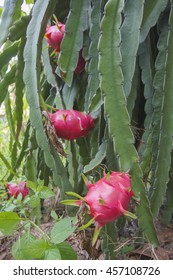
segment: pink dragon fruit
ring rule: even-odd
[[[94,120],[91,116],[75,110],[57,110],[55,113],[51,114],[52,113],[47,113],[48,117],[52,124],[58,137],[61,138],[65,139],[70,140],[76,139],[87,135],[90,130],[94,127]]]
[[[128,204],[133,194],[131,187],[131,181],[129,176],[127,173],[113,172],[112,173],[104,176],[104,177],[94,184],[87,184],[88,188],[88,192],[85,198],[86,203],[90,206],[90,215],[93,217],[97,224],[98,229],[99,228],[112,221],[116,219],[125,213],[128,207]]]
[[[58,21],[56,25],[50,26],[48,25],[46,29],[45,38],[48,43],[51,47],[55,49],[55,52],[59,52],[60,50],[60,45],[62,40],[64,36],[65,30],[65,25],[59,22]]]
[[[49,45],[49,46],[53,48],[55,52],[56,53],[60,52],[60,45],[64,36],[65,30],[65,25],[60,22],[57,20],[56,19],[57,24],[52,26],[47,25],[45,36],[44,36],[46,40]],[[77,65],[75,70],[74,71],[75,74],[79,74],[80,73],[84,70],[85,66],[85,61],[82,55],[82,48],[79,52],[78,64]]]
[[[22,199],[29,194],[29,190],[26,185],[26,181],[22,181],[17,184],[18,183],[7,183],[7,186],[9,195],[15,197],[13,198],[17,198],[17,197],[21,192],[22,196]]]
[[[122,215],[129,216],[136,219],[136,216],[128,211],[127,212],[129,202],[132,196],[133,196],[133,192],[131,186],[131,179],[128,173],[113,172],[110,174],[105,174],[103,178],[93,184],[87,183],[88,191],[85,197],[81,197],[80,200],[72,200],[71,204],[69,200],[62,201],[62,203],[75,205],[80,207],[83,202],[86,203],[89,210],[88,213],[92,218],[90,222],[80,228],[83,229],[89,226],[94,221],[96,225],[93,238],[93,245],[94,245],[101,229],[104,225],[116,219]],[[79,195],[71,192],[69,194],[67,191],[67,194],[73,195],[79,198]]]

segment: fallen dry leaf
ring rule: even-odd
[[[133,259],[136,255],[136,259],[145,259],[147,258],[155,260],[169,260],[169,256],[167,250],[166,250],[163,248],[159,247],[155,248],[147,244],[144,244],[143,246],[131,252],[130,253],[130,257],[131,255]]]

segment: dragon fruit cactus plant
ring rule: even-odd
[[[15,197],[13,198],[17,198],[17,197],[21,192],[22,196],[22,199],[29,194],[29,190],[27,186],[26,185],[26,181],[22,181],[18,183],[13,183],[11,182],[7,183],[7,186],[9,195]]]
[[[93,218],[85,225],[80,227],[79,229],[83,229],[89,227],[94,221],[96,226],[94,231],[93,240],[92,244],[94,245],[98,237],[100,231],[103,226],[112,221],[113,221],[122,215],[128,216],[132,218],[136,218],[136,216],[128,211],[128,205],[131,198],[133,194],[131,183],[131,179],[128,173],[122,172],[124,173],[118,172],[113,172],[110,174],[105,174],[103,178],[93,184],[86,182],[88,189],[88,191],[85,197],[81,197],[77,194],[72,192],[67,192],[67,194],[80,198],[79,200],[64,200],[60,203],[78,206],[80,207],[82,203],[86,204],[88,208],[88,214]]]
[[[94,119],[89,115],[76,110],[57,110],[55,113],[51,114],[52,113],[47,113],[47,115],[58,137],[61,138],[68,140],[73,140],[82,137],[86,136],[89,132],[94,126]]]

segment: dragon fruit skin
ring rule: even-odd
[[[57,23],[59,24],[51,26],[47,26],[45,36],[45,38],[48,43],[51,47],[55,49],[56,52],[59,52],[60,50],[60,45],[62,40],[64,36],[65,30],[65,25],[59,22]]]
[[[58,137],[61,138],[68,140],[73,140],[82,137],[86,136],[90,130],[94,127],[94,119],[89,115],[83,113],[76,110],[57,110],[54,114],[48,113],[48,116],[53,126]]]
[[[19,182],[18,184],[16,183],[7,183],[7,186],[9,195],[15,197],[13,198],[17,198],[17,197],[21,192],[22,196],[22,199],[29,194],[29,190],[26,185],[26,182],[24,181]]]
[[[85,61],[82,55],[82,48],[79,53],[78,63],[75,70],[74,71],[75,74],[79,74],[80,73],[84,70],[85,66]]]
[[[112,172],[109,176],[105,175],[107,178],[107,179],[111,185],[116,186],[117,184],[119,185],[121,189],[123,189],[127,191],[127,189],[129,194],[129,191],[132,195],[133,197],[133,191],[131,189],[131,179],[129,174],[125,172],[121,173],[123,172]],[[103,180],[104,182],[105,179],[105,177],[100,180]]]

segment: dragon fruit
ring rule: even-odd
[[[80,73],[84,70],[85,66],[85,61],[82,55],[82,48],[79,53],[78,63],[75,70],[74,71],[75,74],[79,74]]]
[[[63,24],[57,20],[56,21],[56,25],[50,26],[49,25],[47,26],[45,36],[44,36],[46,40],[49,45],[49,46],[53,48],[55,53],[59,53],[60,51],[60,45],[64,36],[65,30],[65,25]],[[75,74],[79,74],[80,73],[84,70],[85,66],[85,61],[82,55],[82,48],[79,52],[78,63],[75,70],[74,71]]]
[[[131,181],[129,176],[127,173],[113,172],[112,173],[104,176],[104,177],[94,184],[87,184],[88,188],[88,192],[85,198],[86,203],[90,206],[90,215],[95,218],[98,228],[99,228],[112,221],[116,219],[125,213],[128,207],[128,204],[133,194],[131,187]]]
[[[129,216],[136,219],[136,216],[128,211],[127,211],[130,200],[133,195],[133,192],[131,186],[131,179],[128,173],[113,172],[110,174],[105,174],[103,178],[93,184],[86,182],[88,189],[88,191],[85,197],[82,197],[78,200],[72,200],[71,204],[69,200],[65,200],[61,202],[64,204],[70,204],[81,207],[81,204],[84,203],[88,206],[88,214],[92,217],[91,221],[79,229],[83,229],[95,222],[96,227],[95,228],[93,239],[93,245],[94,245],[98,237],[100,231],[103,226],[112,221],[113,221],[123,215]],[[66,193],[75,196],[79,198],[79,195],[71,192],[70,193]]]
[[[52,124],[58,137],[61,138],[68,140],[73,140],[82,137],[86,136],[90,130],[94,127],[94,119],[89,115],[88,115],[76,110],[57,110],[55,113],[51,114],[52,113],[47,113],[48,117]]]
[[[29,194],[29,190],[27,186],[26,187],[26,182],[24,181],[20,181],[22,182],[17,183],[19,184],[15,183],[7,183],[7,186],[9,195],[15,197],[13,198],[17,198],[17,197],[21,192],[22,196],[22,199]]]
[[[65,25],[59,22],[58,21],[56,25],[50,26],[48,25],[46,29],[45,38],[48,43],[51,47],[55,49],[55,52],[59,52],[60,50],[60,45],[62,40],[64,36],[65,30]]]

